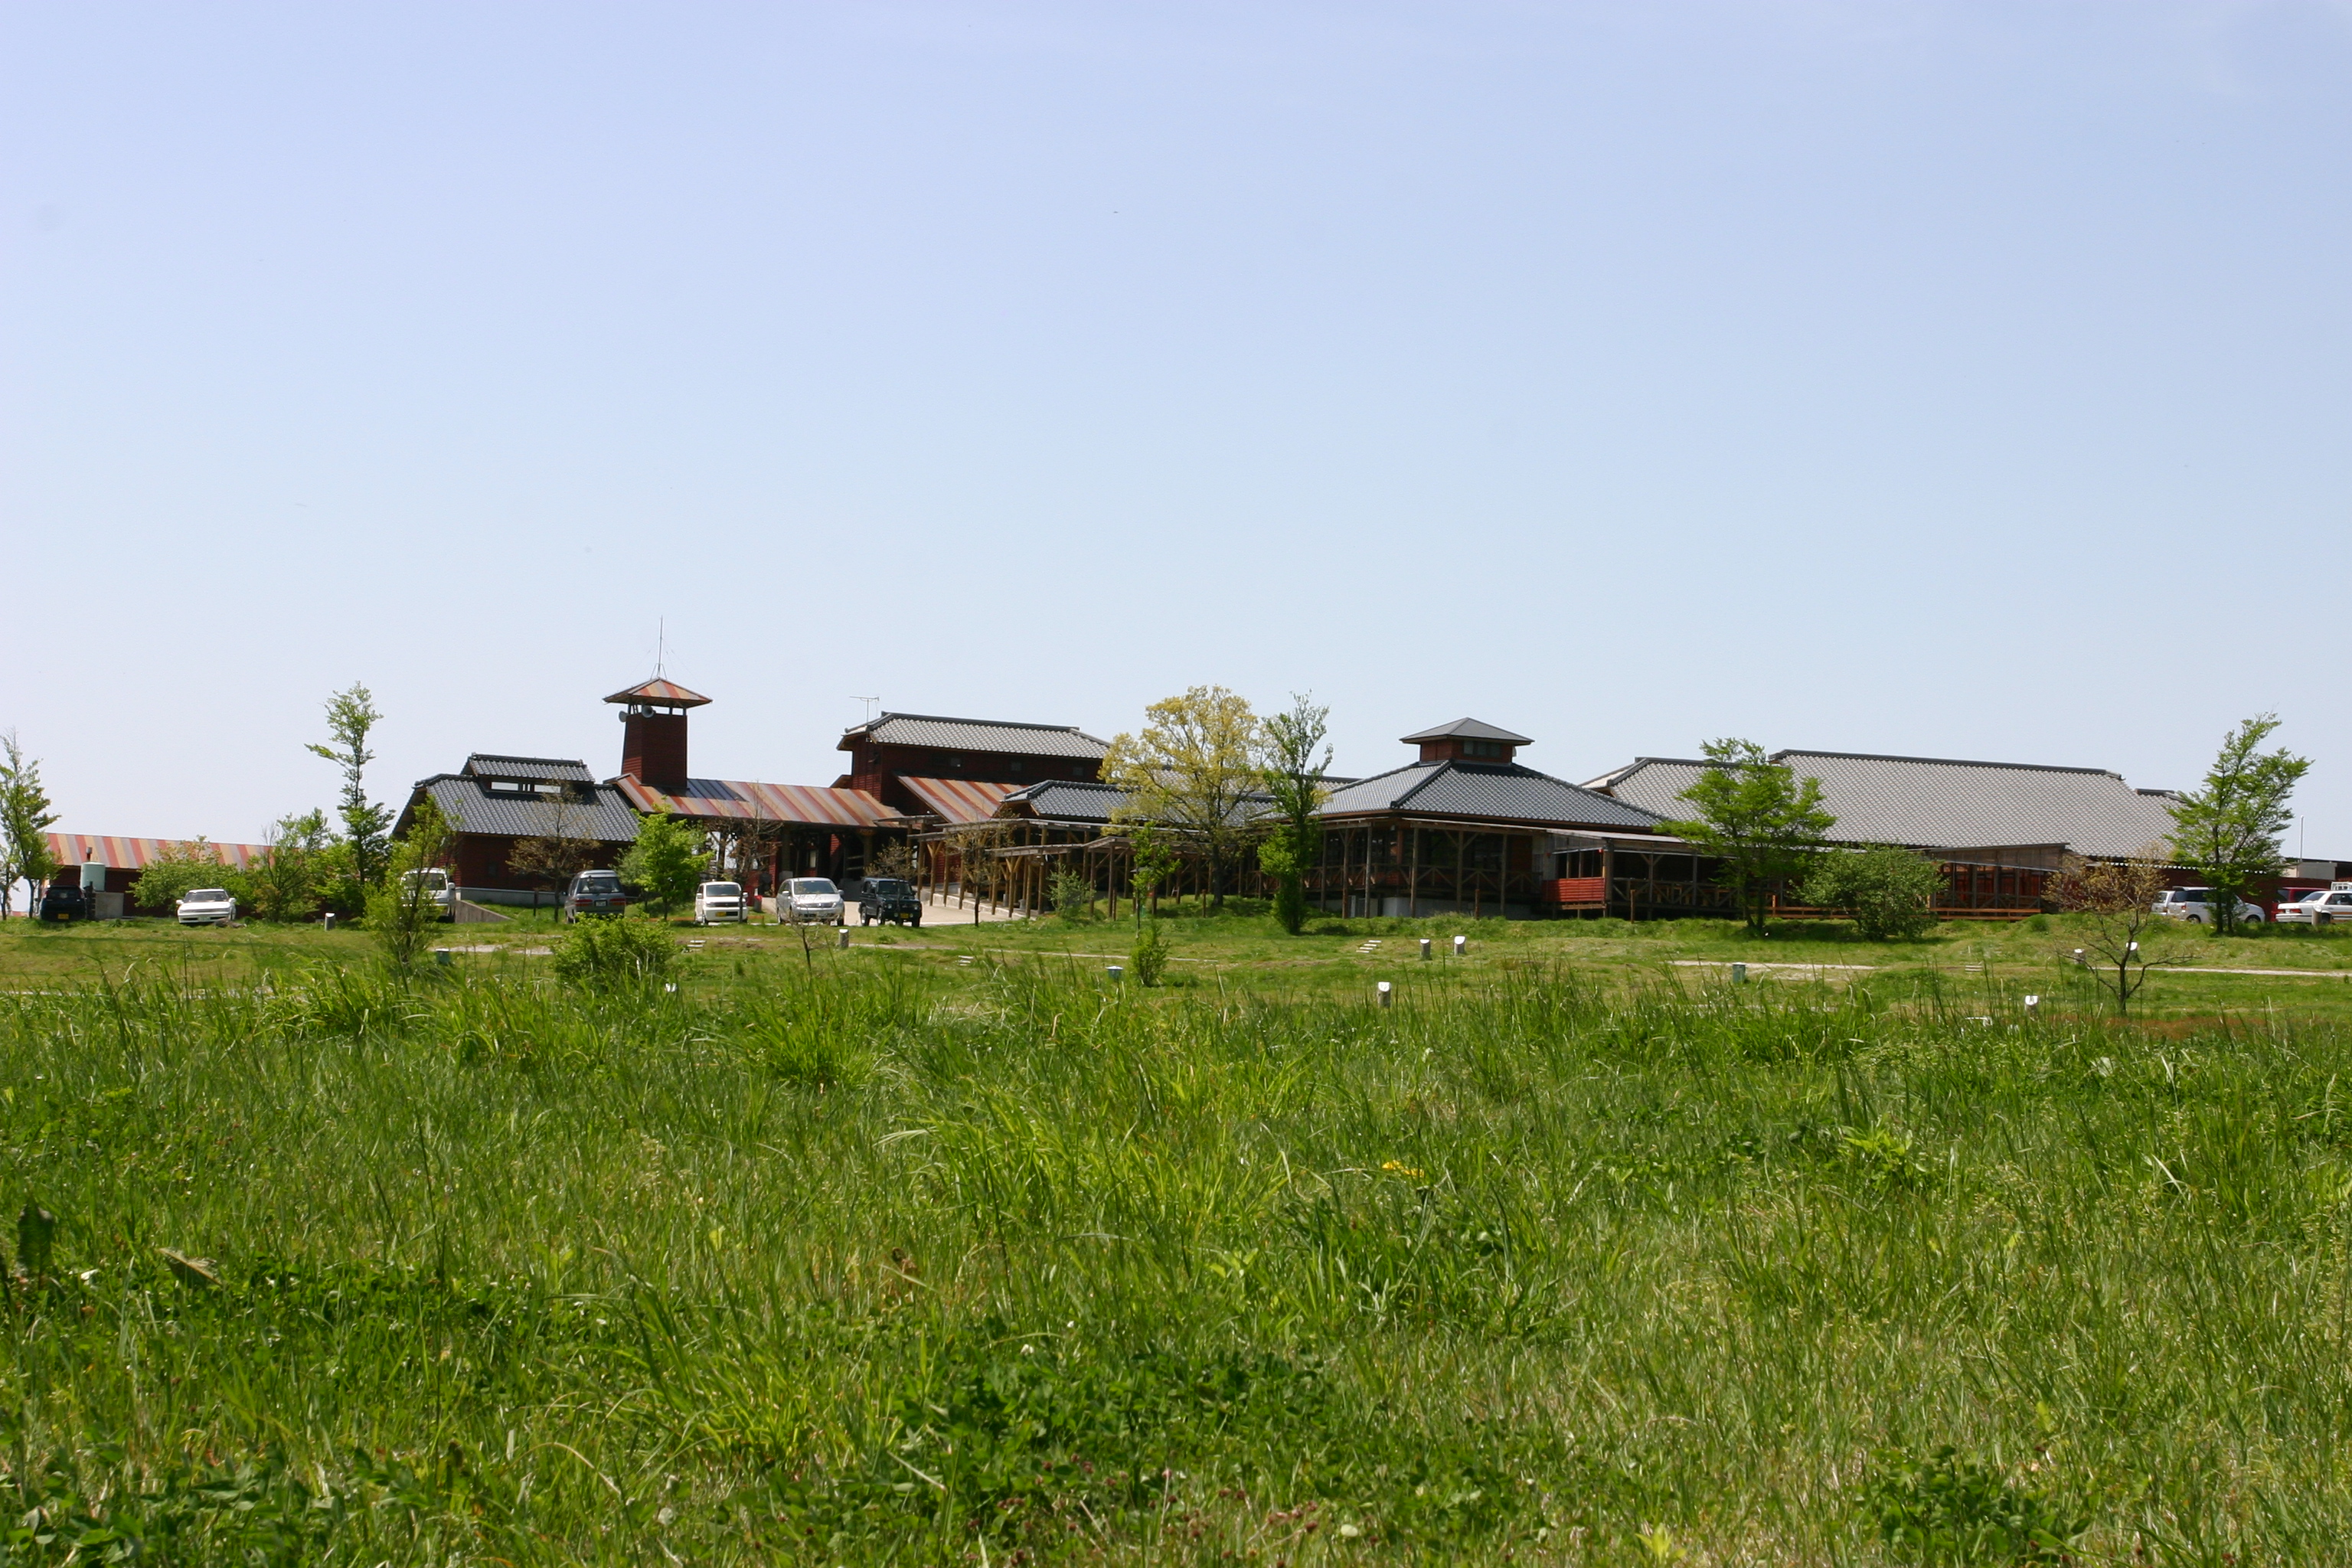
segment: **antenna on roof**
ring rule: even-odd
[[[859,701],[866,705],[866,710],[865,717],[868,722],[875,717],[875,710],[879,700],[878,696],[858,696],[853,695],[849,700]]]
[[[666,617],[657,618],[657,640],[656,661],[655,679],[663,679],[666,674]]]

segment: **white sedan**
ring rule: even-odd
[[[2292,903],[2283,902],[2277,907],[2277,923],[2303,923],[2316,927],[2342,923],[2352,924],[2352,884],[2338,883],[2327,890],[2306,893]]]
[[[226,889],[194,889],[176,901],[178,921],[184,925],[214,924],[229,924],[236,919],[237,911],[236,900]]]
[[[778,900],[780,921],[791,923],[842,924],[845,916],[843,896],[832,880],[822,878],[795,878],[789,880],[784,896]]]
[[[730,881],[714,881],[700,884],[696,893],[694,917],[696,923],[707,925],[718,921],[741,922],[748,919],[746,900],[740,884]]]

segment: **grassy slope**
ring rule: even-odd
[[[1960,931],[1875,974],[1731,988],[1658,955],[1885,959],[1853,943],[1482,926],[1464,964],[1356,956],[1367,927],[1287,942],[1245,921],[1177,923],[1187,986],[1113,994],[1092,960],[959,965],[944,931],[808,965],[767,932],[717,933],[677,994],[594,999],[549,986],[541,960],[478,955],[405,991],[331,962],[356,950],[310,932],[9,931],[0,975],[41,978],[0,1001],[6,1204],[35,1196],[60,1216],[52,1285],[11,1296],[6,1512],[42,1508],[74,1532],[122,1527],[168,1561],[337,1555],[369,1561],[905,1561],[1067,1552],[1171,1561],[1402,1559],[1874,1561],[1864,1486],[1948,1443],[2094,1528],[2091,1545],[2168,1562],[2329,1561],[2352,1530],[2345,1463],[2351,1050],[2326,980],[2159,980],[2158,1026],[2112,1029],[2049,983],[2063,932]],[[1117,952],[1106,930],[983,930],[988,944]],[[2335,958],[2334,942],[2242,942],[2252,968]],[[68,988],[144,941],[130,989]],[[218,1286],[175,1276],[163,1247],[215,1259]],[[2012,998],[2048,989],[2056,1016],[2023,1024]],[[1392,1010],[1362,1004],[1373,977],[1405,986]]]

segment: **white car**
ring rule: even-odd
[[[2216,911],[2213,906],[2213,889],[2198,887],[2167,889],[2151,906],[2155,912],[2200,924],[2212,924]],[[2242,924],[2263,924],[2265,918],[2260,907],[2240,900],[2235,904],[2236,921]]]
[[[783,897],[777,900],[780,922],[799,923],[842,924],[845,916],[843,895],[831,880],[821,878],[795,878],[789,880]]]
[[[2276,920],[2279,924],[2300,923],[2325,927],[2338,922],[2352,924],[2352,883],[2336,883],[2328,890],[2315,890],[2304,894],[2293,903],[2283,902],[2277,907]]]
[[[695,923],[707,925],[718,921],[741,922],[748,919],[748,905],[740,885],[730,880],[700,883],[696,894],[694,914]]]
[[[446,869],[426,868],[405,872],[403,877],[404,889],[422,884],[424,902],[433,906],[441,919],[453,919],[456,892]]]
[[[184,925],[214,924],[229,924],[236,919],[237,911],[236,900],[226,889],[193,889],[176,902],[178,921]]]

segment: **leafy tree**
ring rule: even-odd
[[[689,819],[665,813],[654,813],[642,818],[634,844],[622,858],[619,869],[623,882],[640,890],[652,912],[665,915],[691,900],[709,864],[706,830]]]
[[[2180,962],[2177,957],[2162,955],[2154,944],[2171,936],[2169,918],[2155,913],[2154,903],[2168,884],[2158,845],[2149,847],[2137,856],[2122,861],[2093,861],[2069,854],[2048,887],[2048,895],[2062,911],[2086,917],[2081,923],[2085,938],[2085,965],[2116,1003],[2118,1014],[2127,1013],[2130,1000],[2144,985],[2150,969]]]
[[[1274,912],[1286,932],[1298,934],[1306,916],[1305,875],[1320,858],[1323,832],[1318,814],[1328,795],[1322,783],[1332,757],[1326,741],[1328,709],[1295,693],[1291,710],[1266,718],[1262,728],[1261,784],[1274,802],[1272,831],[1258,850],[1260,868],[1277,883]]]
[[[1851,852],[1822,854],[1801,887],[1801,897],[1809,904],[1846,912],[1862,936],[1874,941],[1922,935],[1935,926],[1934,900],[1945,884],[1939,865],[1909,849],[1895,846],[1875,846]]]
[[[509,868],[520,876],[563,889],[579,871],[591,868],[601,855],[604,845],[593,837],[597,815],[593,800],[583,798],[567,784],[561,795],[530,803],[529,810],[541,832],[516,840],[509,855]]]
[[[168,911],[193,889],[214,887],[225,888],[243,903],[250,900],[251,891],[246,879],[225,863],[218,847],[201,836],[194,840],[163,845],[157,858],[147,864],[131,891],[133,907]]]
[[[310,743],[307,749],[342,769],[344,784],[338,813],[345,841],[350,845],[353,873],[362,893],[383,880],[389,858],[389,833],[395,816],[387,806],[368,801],[363,780],[364,768],[376,758],[368,743],[370,733],[382,719],[365,685],[357,684],[331,697],[326,709],[332,744]]]
[[[2233,932],[2238,922],[2237,905],[2262,881],[2276,876],[2282,857],[2284,836],[2292,820],[2286,805],[2294,787],[2312,763],[2282,749],[2264,753],[2258,749],[2281,722],[2273,713],[2243,721],[2227,736],[2201,789],[2183,795],[2170,809],[2174,822],[2173,854],[2215,892],[2210,906],[2220,932]]]
[[[1750,931],[1763,933],[1772,885],[1804,874],[1836,818],[1821,806],[1821,785],[1817,779],[1798,780],[1790,768],[1771,763],[1760,746],[1748,740],[1724,739],[1703,745],[1708,764],[1698,780],[1678,796],[1696,807],[1694,818],[1660,824],[1660,831],[1685,838],[1722,861],[1721,880],[1738,890]]]
[[[1238,862],[1240,850],[1261,831],[1248,807],[1264,777],[1259,763],[1261,724],[1246,700],[1221,687],[1193,687],[1185,693],[1150,705],[1141,734],[1121,733],[1113,739],[1102,766],[1103,776],[1125,794],[1115,821],[1152,823],[1178,830],[1206,859],[1213,907],[1222,908],[1225,870]]]
[[[384,883],[370,890],[366,907],[366,923],[395,966],[404,969],[414,963],[425,945],[428,928],[439,919],[442,906],[421,872],[446,867],[456,848],[457,829],[429,795],[425,795],[410,816],[407,833],[390,852]]]
[[[1156,919],[1156,891],[1180,864],[1174,850],[1167,842],[1161,831],[1147,822],[1138,822],[1129,828],[1127,835],[1130,850],[1130,890],[1139,929],[1146,923],[1148,903]]]
[[[324,861],[330,831],[322,810],[281,817],[272,827],[262,862],[247,876],[255,912],[263,919],[284,921],[302,921],[319,910],[320,887],[326,875]]]
[[[26,758],[14,730],[0,739],[0,755],[5,755],[5,763],[0,763],[0,920],[12,912],[14,886],[20,880],[28,884],[28,913],[38,903],[37,887],[55,874],[57,865],[47,842],[47,829],[57,820],[39,779],[39,762]]]
[[[914,845],[900,838],[877,845],[867,857],[865,874],[869,878],[883,878],[912,880],[917,869],[917,858]]]

